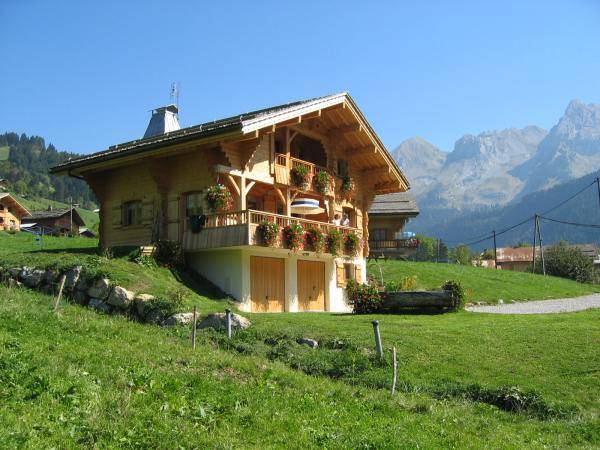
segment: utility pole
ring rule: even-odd
[[[600,177],[598,177],[597,176],[596,181],[598,192],[599,204],[600,206]]]
[[[438,238],[437,243],[437,254],[436,263],[439,263],[440,253],[440,238]]]
[[[494,255],[495,269],[498,269],[497,258],[497,247],[496,236],[496,232],[497,231],[493,230],[493,237],[494,251]]]
[[[532,273],[535,273],[536,253],[536,245],[537,225],[537,216],[538,218],[537,212],[534,217],[534,229],[533,242],[532,253],[533,251],[532,258]]]
[[[546,275],[545,262],[543,246],[541,231],[540,222],[539,216],[536,216],[536,224],[540,249],[540,254],[542,262],[542,269],[543,275]]]
[[[73,235],[73,198],[71,197],[69,198],[70,206],[70,232],[71,238]]]

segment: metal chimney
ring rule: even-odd
[[[163,134],[178,130],[181,128],[178,118],[178,106],[171,104],[166,106],[157,108],[152,111],[152,115],[144,136],[146,138]]]

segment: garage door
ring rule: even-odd
[[[251,256],[250,267],[252,312],[283,312],[285,303],[285,278],[284,260],[280,258],[275,258]]]
[[[298,294],[299,308],[300,311],[325,311],[325,263],[318,261],[309,261],[299,260],[297,267]]]

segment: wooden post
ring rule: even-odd
[[[197,316],[197,309],[196,305],[194,305],[193,314],[193,318],[192,325],[193,323],[192,336],[192,347],[194,351],[196,347],[196,336]]]
[[[379,328],[379,324],[378,320],[373,320],[372,322],[374,330],[375,343],[376,351],[379,357],[381,358],[383,357],[383,353],[381,339]]]
[[[393,364],[393,375],[391,393],[393,395],[395,394],[397,379],[397,358],[396,349],[394,346],[392,350]]]
[[[533,252],[532,257],[532,273],[535,273],[536,252],[536,245],[537,225],[537,214],[535,214],[534,219],[534,233],[532,251]]]
[[[55,301],[54,308],[55,313],[58,309],[59,303],[62,297],[62,295],[66,279],[66,276],[63,274],[60,281],[59,291]]]
[[[226,326],[227,336],[230,340],[232,336],[232,334],[231,311],[230,309],[226,309]]]
[[[497,231],[493,230],[493,239],[494,249],[494,253],[495,269],[498,269],[497,258],[497,247],[496,236],[496,232]]]

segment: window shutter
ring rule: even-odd
[[[362,266],[358,265],[355,265],[355,279],[357,283],[362,283]]]
[[[113,228],[120,228],[122,225],[122,205],[119,205],[112,208],[111,207],[111,212],[112,218],[111,223]]]
[[[345,276],[345,270],[343,265],[337,264],[336,265],[336,278],[337,286],[340,287],[345,287],[346,283]]]

